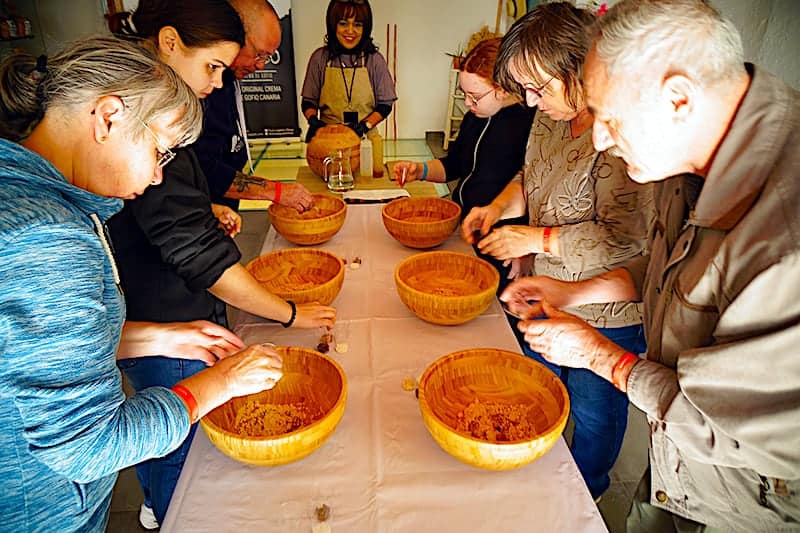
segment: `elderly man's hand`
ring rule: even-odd
[[[556,309],[547,302],[542,301],[542,310],[546,315],[547,319],[520,321],[517,327],[524,335],[524,339],[534,351],[541,353],[546,360],[558,365],[576,368],[587,368],[610,381],[614,362],[626,351],[604,336],[595,328],[576,316]]]
[[[290,207],[301,213],[311,208],[313,204],[313,197],[306,187],[298,183],[282,183],[281,195],[278,204],[283,206]]]

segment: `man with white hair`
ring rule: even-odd
[[[741,40],[734,26],[703,0],[623,0],[599,19],[584,69],[587,102],[595,118],[593,134],[597,150],[609,150],[626,161],[630,176],[639,183],[655,182],[657,218],[650,235],[650,256],[590,280],[569,284],[539,277],[517,280],[501,296],[513,310],[547,314],[545,319],[520,322],[527,343],[555,364],[588,368],[612,382],[648,417],[650,433],[650,468],[641,482],[628,518],[628,531],[783,531],[800,529],[800,298],[800,94],[777,78],[743,60]],[[556,308],[609,299],[643,299],[648,351],[645,359],[626,353],[579,319]],[[544,302],[526,306],[531,298]]]

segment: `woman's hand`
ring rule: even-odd
[[[208,366],[212,366],[219,360],[230,356],[244,347],[244,342],[228,329],[208,321],[199,320],[188,322],[162,323],[126,321],[123,328],[117,355],[117,359],[158,355],[177,358],[201,360]]]
[[[298,183],[281,183],[281,194],[278,203],[280,205],[292,208],[301,213],[309,209],[313,206],[313,197],[306,187]]]
[[[501,294],[499,298],[511,312],[518,316],[532,318],[542,314],[541,301],[545,300],[557,308],[573,306],[572,296],[577,289],[577,284],[560,280],[545,276],[525,276],[517,279],[509,284]]]
[[[462,237],[468,244],[474,244],[481,240],[481,237],[488,234],[491,230],[492,226],[499,220],[502,215],[502,210],[494,206],[494,203],[487,206],[472,208],[463,221],[461,227]]]
[[[282,376],[282,358],[272,346],[256,344],[248,347],[234,355],[218,363],[214,368],[226,386],[226,391],[230,398],[256,393],[273,388]]]
[[[420,178],[421,173],[421,165],[418,163],[410,161],[398,161],[393,166],[393,170],[394,178],[400,187]]]
[[[521,225],[506,225],[494,229],[485,237],[479,241],[478,247],[482,253],[492,256],[500,260],[507,260],[521,257],[538,251],[538,247],[535,246],[536,239],[535,232],[539,229]]]
[[[240,215],[228,206],[212,203],[211,206],[213,214],[219,221],[219,225],[229,237],[234,238],[241,230],[242,224],[242,220]]]
[[[336,319],[336,309],[333,307],[320,305],[318,302],[312,302],[314,303],[296,304],[297,314],[292,327],[305,328],[310,328],[323,327],[329,330],[332,329]]]

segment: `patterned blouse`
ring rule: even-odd
[[[652,186],[638,184],[627,176],[625,162],[606,153],[599,153],[593,148],[591,128],[573,140],[568,121],[555,122],[542,113],[537,113],[529,138],[524,171],[524,184],[530,225],[536,227],[559,227],[559,246],[562,255],[536,254],[529,263],[529,274],[544,275],[567,281],[587,279],[614,268],[626,260],[646,252],[646,231],[653,217]],[[583,305],[567,310],[597,327],[621,327],[641,323],[642,305],[628,302],[613,303]]]

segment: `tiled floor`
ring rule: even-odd
[[[647,427],[643,414],[632,406],[629,415],[629,425],[620,457],[611,474],[612,484],[598,506],[611,533],[623,533],[625,529],[625,519],[632,495],[646,466],[647,458]],[[138,525],[138,511],[143,498],[132,467],[122,472],[116,486],[111,506],[111,514],[106,532],[111,533],[139,533],[145,530]],[[293,179],[297,168],[305,164],[301,148],[297,145],[271,145],[267,147],[257,147],[252,153],[259,163],[259,170],[265,169],[266,176],[278,179]],[[244,211],[243,216],[243,231],[236,239],[242,253],[242,259],[245,263],[256,256],[261,248],[268,225],[268,214],[263,211]],[[431,158],[431,152],[441,156],[440,146],[430,146],[423,140],[385,141],[384,154],[387,160],[400,159],[423,160]],[[230,317],[235,320],[235,310]],[[526,532],[535,530],[525,527]]]

